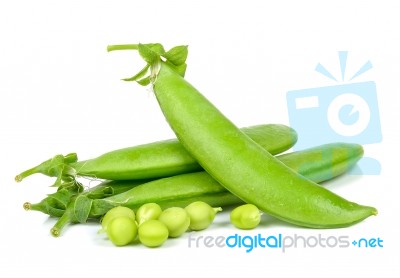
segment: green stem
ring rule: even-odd
[[[41,212],[50,216],[55,217],[61,217],[64,213],[65,210],[57,207],[56,208],[54,204],[50,203],[48,198],[44,198],[41,202],[32,204],[33,203],[27,202],[23,203],[23,208],[27,211],[31,210]]]
[[[62,183],[62,179],[65,178],[71,179],[75,173],[74,169],[71,167],[66,167],[70,164],[77,162],[78,159],[76,153],[71,153],[64,156],[62,155],[57,155],[45,161],[34,167],[24,171],[16,176],[15,179],[16,182],[21,182],[25,178],[29,176],[34,174],[39,173],[52,177],[58,177],[54,185],[58,186]]]
[[[45,213],[47,213],[47,210],[45,209],[45,205],[41,202],[33,204],[29,202],[25,202],[23,205],[24,209],[28,211],[31,210],[37,211]]]
[[[118,50],[137,50],[138,48],[138,44],[126,44],[124,45],[111,45],[107,46],[107,50],[108,52]]]
[[[38,173],[42,173],[42,169],[41,165],[39,165],[27,170],[26,170],[19,174],[15,176],[15,180],[16,182],[20,182],[25,178],[31,175]]]
[[[67,224],[80,222],[81,223],[86,222],[87,218],[81,220],[83,214],[85,216],[86,211],[88,215],[90,209],[92,200],[83,195],[78,195],[77,197],[73,197],[70,201],[63,215],[59,219],[50,231],[53,236],[56,237],[60,236],[62,230]],[[90,203],[86,208],[87,202],[88,200]]]
[[[55,225],[51,228],[50,233],[55,237],[59,237],[63,228],[69,223],[71,223],[71,220],[68,212],[65,212],[58,220]]]

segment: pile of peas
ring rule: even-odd
[[[198,201],[192,203],[185,208],[177,207],[171,207],[164,210],[156,203],[148,203],[141,206],[136,212],[126,207],[120,206],[114,208],[108,211],[104,216],[102,220],[102,230],[106,232],[108,237],[113,244],[117,246],[124,246],[132,243],[138,237],[140,242],[147,247],[157,247],[162,245],[169,238],[175,238],[180,236],[188,230],[197,231],[205,229],[210,226],[214,219],[217,212],[222,210],[220,207],[214,208],[204,202]]]
[[[135,213],[132,209],[121,206],[115,207],[107,212],[102,219],[102,231],[106,232],[107,236],[114,245],[119,246],[131,245],[138,236],[140,242],[147,247],[158,247],[164,244],[167,239],[179,237],[189,230],[194,231],[199,231],[208,228],[212,223],[217,212],[222,211],[220,207],[214,208],[202,201],[196,201],[184,208],[178,207],[171,207],[164,210],[156,203],[148,203],[141,206]],[[247,204],[235,208],[231,213],[231,221],[234,226],[241,229],[250,229],[254,228],[259,224],[261,212],[253,205]]]

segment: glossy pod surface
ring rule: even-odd
[[[15,180],[19,182],[25,178],[36,173],[40,173],[52,177],[57,177],[55,185],[59,186],[64,181],[71,181],[77,176],[84,176],[101,179],[114,180],[151,179],[198,171],[202,170],[201,166],[195,160],[176,139],[170,139],[111,151],[92,159],[82,161],[78,161],[77,155],[72,153],[65,156],[61,155],[57,155],[50,159],[43,162],[37,166],[27,170],[16,176]],[[263,148],[265,148],[273,154],[277,154],[289,149],[297,142],[297,133],[291,128],[287,126],[279,124],[263,124],[242,128],[242,130]]]
[[[214,207],[242,204],[242,200],[229,192],[211,177],[208,173],[203,171],[203,172],[184,174],[152,181],[138,186],[136,186],[135,181],[131,181],[135,185],[132,189],[123,193],[100,200],[95,200],[91,212],[91,217],[99,217],[108,211],[112,206],[123,205],[136,210],[143,204],[155,202],[165,208],[175,206],[184,207],[195,201],[203,201]],[[321,146],[279,156],[276,157],[283,160],[305,178],[315,179],[319,182],[328,180],[349,170],[362,156],[363,152],[361,146],[356,144],[336,143]],[[120,183],[126,186],[130,181],[113,181],[114,187]],[[349,158],[349,154],[353,155],[344,168],[343,161]],[[325,153],[335,153],[335,156],[330,156],[322,155]]]
[[[258,145],[240,130],[231,122],[210,102],[178,74],[163,62],[160,62],[160,69],[154,84],[154,92],[161,108],[168,122],[182,144],[207,172],[228,190],[246,202],[254,204],[264,212],[288,222],[302,226],[317,228],[328,228],[349,226],[377,213],[375,208],[361,205],[348,201],[315,183],[300,176]]]
[[[328,180],[347,172],[355,166],[358,160],[363,157],[364,151],[361,145],[350,143],[331,143],[318,146],[301,151],[283,154],[276,157],[289,168],[303,176],[317,183]]]
[[[85,194],[88,198],[83,198],[85,202],[89,201],[90,205],[79,206],[67,202],[62,206],[57,205],[53,209],[54,202],[48,202],[48,198],[31,208],[49,214],[49,209],[58,211],[61,217],[51,230],[53,236],[58,236],[65,225],[72,222],[84,222],[89,218],[99,218],[115,206],[123,205],[136,210],[136,219],[139,225],[149,219],[157,219],[161,212],[160,203],[164,209],[175,206],[184,207],[196,201],[202,201],[214,207],[220,207],[243,204],[242,200],[229,192],[205,172],[186,174],[161,179],[139,185],[137,180],[104,182],[88,192],[96,192],[97,199],[104,198],[103,200],[91,200],[91,194]],[[355,144],[333,143],[276,157],[279,159],[284,158],[285,162],[305,178],[316,179],[320,182],[330,179],[350,169],[363,156],[362,146]],[[107,198],[108,194],[114,192],[122,192]],[[86,215],[78,220],[77,213]],[[322,155],[326,153],[335,153],[334,156]],[[124,190],[118,190],[119,185]]]
[[[77,170],[77,175],[84,176],[90,176],[103,179],[116,180],[143,179],[165,177],[174,175],[202,170],[201,166],[195,160],[183,147],[177,139],[171,139],[118,150],[112,151],[93,159],[76,162],[69,165]],[[287,126],[278,124],[266,124],[243,128],[242,130],[263,148],[274,154],[282,152],[292,147],[297,140],[297,134],[293,129]]]

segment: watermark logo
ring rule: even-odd
[[[316,71],[322,74],[326,77],[341,84],[332,86],[294,90],[287,92],[287,103],[290,125],[299,133],[299,139],[294,148],[296,150],[304,149],[318,145],[333,142],[343,142],[363,144],[373,144],[381,142],[382,137],[376,89],[376,85],[373,81],[350,83],[355,79],[372,68],[372,64],[369,60],[346,80],[347,51],[339,51],[339,58],[341,73],[341,78],[335,78],[320,62],[316,67]],[[381,168],[379,161],[373,158],[365,157],[358,162],[358,167],[352,170],[352,174],[363,174],[376,175],[380,174]]]
[[[237,233],[227,236],[196,236],[192,233],[190,233],[188,239],[188,248],[227,248],[244,250],[247,254],[256,249],[262,249],[279,250],[284,253],[290,249],[303,248],[366,248],[373,249],[378,248],[383,248],[383,240],[379,237],[351,239],[348,235],[334,236],[324,236],[321,234],[309,236],[304,236],[296,234],[289,235],[279,234],[264,235],[259,233],[255,235],[242,235]]]

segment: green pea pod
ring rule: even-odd
[[[64,179],[69,181],[76,176],[85,176],[94,178],[111,180],[152,179],[203,170],[200,166],[189,154],[176,139],[171,139],[122,149],[111,151],[93,159],[82,161],[78,161],[76,154],[69,154],[65,156],[58,155],[42,163],[35,167],[25,171],[16,176],[16,181],[22,181],[22,179],[36,173],[40,173],[52,177],[57,177],[56,185],[60,185]],[[279,124],[267,124],[265,125],[259,125],[243,128],[242,130],[263,148],[274,154],[280,153],[292,147],[297,142],[297,134],[293,129],[287,126]]]
[[[137,186],[123,193],[99,200],[95,201],[94,205],[91,209],[90,217],[98,217],[102,215],[106,212],[109,205],[113,207],[117,205],[123,205],[135,209],[145,203],[157,203],[163,208],[174,206],[179,206],[183,207],[194,201],[204,201],[208,203],[212,206],[226,206],[244,202],[241,199],[230,193],[207,173],[203,171],[194,173],[184,174],[152,181],[148,183]],[[353,167],[363,154],[363,150],[361,146],[356,144],[338,143],[325,145],[276,157],[284,160],[299,172],[300,179],[305,180],[309,178],[314,178],[319,182],[331,179],[336,176],[341,174]],[[334,155],[325,155],[329,153]]]
[[[288,167],[303,176],[317,183],[329,180],[346,172],[354,166],[363,155],[364,151],[361,145],[348,143],[331,143],[307,149],[303,151],[299,151],[280,155],[276,157]]]
[[[154,202],[160,205],[164,208],[179,206],[184,207],[195,201],[203,201],[215,207],[244,204],[242,200],[230,193],[209,175],[205,171],[196,173],[184,174],[156,180],[140,185],[135,180],[129,181],[114,181],[110,183],[115,189],[120,184],[125,187],[129,188],[128,184],[132,182],[132,189],[100,200],[94,200],[90,209],[89,217],[94,218],[99,218],[111,208],[121,205],[137,210],[141,205]],[[352,168],[363,155],[363,147],[357,144],[339,143],[332,143],[296,152],[286,154],[276,157],[278,158],[300,174],[317,182],[322,182],[333,178],[346,172]],[[52,230],[52,235],[59,235],[64,226],[71,222],[77,222],[74,215],[74,205],[71,206],[55,225]]]
[[[153,90],[159,105],[166,119],[179,140],[185,148],[212,177],[228,190],[246,202],[254,204],[264,212],[290,223],[305,227],[318,228],[336,228],[349,226],[378,213],[375,208],[361,205],[351,202],[303,177],[286,166],[267,151],[263,149],[241,131],[228,119],[207,99],[160,57],[150,64],[150,75]],[[139,44],[139,49],[147,46]]]

